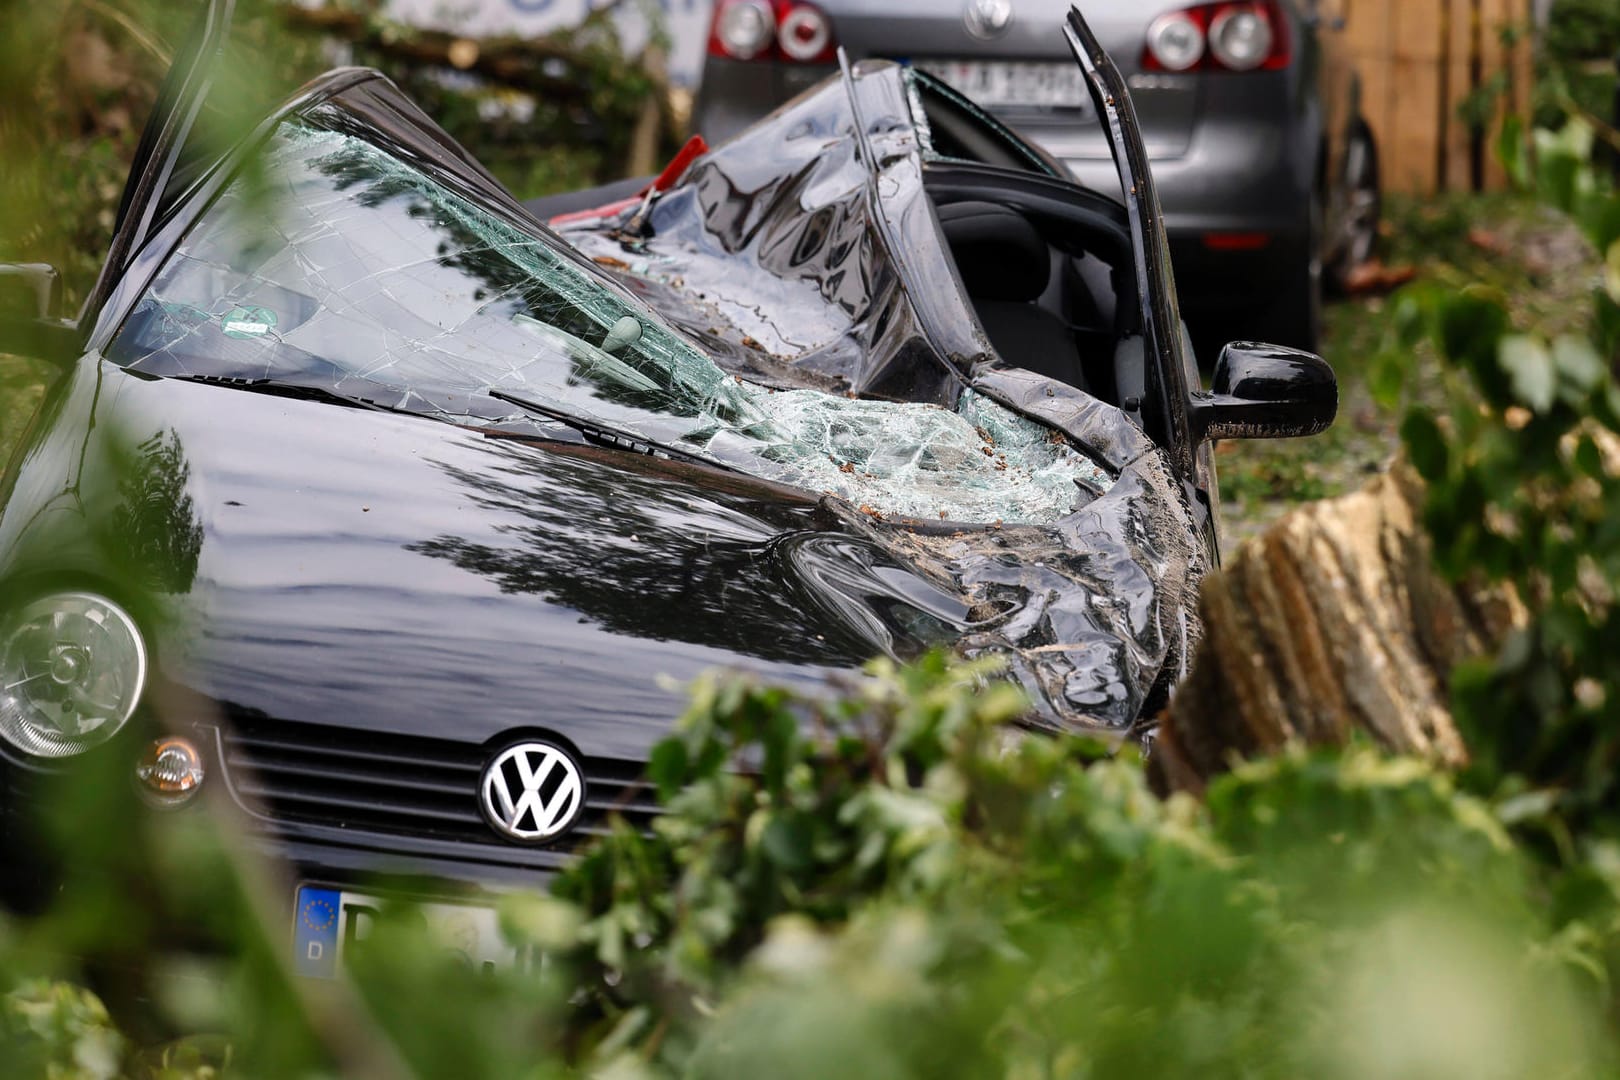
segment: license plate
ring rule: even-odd
[[[368,935],[385,902],[377,896],[304,884],[296,890],[293,941],[295,970],[301,975],[322,978],[336,977],[343,965],[345,955]],[[425,903],[417,906],[432,935],[446,951],[477,970],[533,966],[533,957],[502,940],[496,910],[487,906],[453,903]]]
[[[940,79],[986,108],[1017,106],[1085,109],[1090,101],[1082,72],[1077,63],[1052,63],[929,59],[913,61],[914,66]]]

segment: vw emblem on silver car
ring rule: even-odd
[[[495,829],[510,840],[535,844],[559,836],[573,825],[584,805],[585,780],[573,757],[557,746],[532,740],[507,747],[486,766],[481,779],[481,803],[485,815]]]
[[[1010,25],[1013,15],[1011,0],[969,0],[965,16],[966,27],[973,36],[986,40],[996,37],[1005,32]]]

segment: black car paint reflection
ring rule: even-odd
[[[893,65],[862,65],[695,164],[664,191],[546,228],[379,74],[348,69],[318,80],[220,159],[141,161],[103,278],[78,324],[55,327],[65,373],[10,473],[0,520],[0,591],[11,600],[65,578],[117,592],[121,579],[157,585],[147,625],[169,721],[214,742],[223,785],[277,773],[268,809],[237,801],[309,873],[348,881],[399,856],[465,882],[493,864],[553,867],[564,854],[506,845],[477,811],[476,777],[495,748],[542,732],[587,760],[587,784],[626,791],[683,703],[682,684],[716,667],[817,693],[875,656],[910,657],[933,645],[1002,658],[1031,698],[1030,727],[1140,734],[1185,668],[1197,638],[1196,586],[1217,555],[1210,450],[1188,432],[1232,430],[1254,415],[1280,435],[1301,416],[1286,358],[1252,351],[1224,396],[1192,393],[1150,176],[1132,174],[1127,207],[1054,177],[1017,138],[958,100],[938,114],[987,157],[946,162],[933,152],[918,85]],[[936,211],[989,198],[1035,235],[1044,262],[1099,265],[1106,303],[1062,307],[1097,324],[1072,327],[1029,297],[970,296]],[[1000,354],[981,320],[998,301],[1071,337],[1069,349]],[[1118,72],[1075,42],[1098,105],[1120,140],[1138,139]],[[287,148],[283,212],[235,199],[255,160]],[[186,158],[182,92],[149,150]],[[1332,416],[1331,376],[1311,388],[1310,423]],[[134,754],[135,725],[108,752]]]
[[[200,631],[185,655],[166,658],[174,675],[215,700],[273,717],[343,716],[352,726],[485,741],[505,731],[537,727],[564,730],[585,752],[637,756],[666,731],[682,700],[678,686],[709,666],[740,666],[785,683],[818,688],[827,676],[884,653],[911,654],[961,632],[966,608],[874,545],[845,531],[813,499],[745,477],[582,445],[549,445],[386,413],[132,376],[113,368],[84,368],[79,386],[62,387],[65,416],[35,453],[59,462],[103,458],[117,443],[153,429],[167,480],[184,482],[182,537],[207,537],[188,556],[196,579],[184,581],[182,616]],[[119,572],[103,552],[32,549],[16,526],[50,512],[81,514],[70,492],[15,492],[0,529],[9,575],[75,560],[86,575],[105,580]],[[109,508],[85,533],[110,535],[134,513],[155,512],[146,485],[85,502]],[[174,559],[143,544],[126,552],[151,576],[173,575]]]

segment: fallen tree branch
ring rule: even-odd
[[[589,98],[593,90],[588,80],[580,78],[581,50],[564,35],[525,38],[514,35],[474,38],[437,30],[400,28],[356,12],[326,7],[313,8],[291,5],[283,9],[288,22],[295,27],[328,34],[375,50],[385,56],[414,64],[448,67],[476,74],[509,87],[542,92],[551,97]],[[649,74],[657,89],[657,96],[664,96],[662,81]]]

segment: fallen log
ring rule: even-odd
[[[388,57],[414,64],[448,67],[477,74],[503,85],[582,99],[588,97],[592,88],[576,77],[577,50],[559,37],[522,38],[512,35],[479,39],[437,30],[412,28],[407,32],[357,11],[328,7],[286,6],[283,15],[293,27],[320,32],[371,48]]]
[[[367,12],[331,6],[312,7],[289,2],[280,11],[291,27],[349,42],[386,61],[412,69],[451,69],[596,119],[608,131],[629,133],[620,159],[612,161],[611,177],[643,175],[656,169],[668,135],[678,129],[678,110],[668,76],[664,46],[655,40],[636,57],[619,57],[612,37],[590,32],[590,26],[530,37],[507,34],[478,38],[435,29],[403,26]],[[594,5],[590,19],[605,20],[616,3]]]
[[[1244,546],[1204,583],[1200,606],[1205,631],[1190,674],[1161,716],[1150,761],[1161,787],[1196,792],[1236,759],[1274,752],[1291,743],[1341,745],[1360,732],[1391,751],[1419,754],[1449,765],[1464,764],[1468,753],[1448,708],[1448,678],[1456,663],[1498,649],[1510,631],[1526,621],[1526,610],[1511,591],[1455,586],[1435,572],[1421,521],[1422,483],[1410,469],[1399,464],[1354,494],[1303,506]]]

